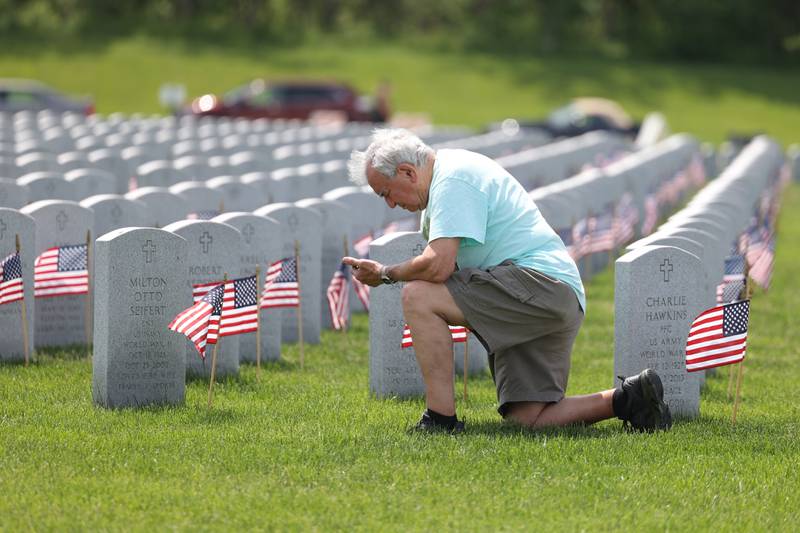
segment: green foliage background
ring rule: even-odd
[[[298,44],[315,35],[332,34],[356,40],[377,38],[413,42],[424,41],[438,48],[519,54],[577,53],[618,57],[706,61],[800,63],[800,4],[794,0],[503,0],[451,0],[436,2],[425,0],[120,0],[0,0],[0,33],[29,37],[78,36],[108,37],[134,34],[200,36],[220,41]]]

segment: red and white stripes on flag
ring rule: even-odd
[[[287,257],[271,264],[267,270],[264,287],[261,298],[261,308],[282,307],[298,307],[300,300],[300,289],[298,281],[297,268],[297,259],[294,257]]]
[[[19,253],[15,252],[4,259],[0,264],[0,305],[6,304],[22,300],[24,296],[22,271]]]
[[[34,264],[34,294],[35,298],[67,295],[84,294],[88,293],[88,248],[86,244],[79,244],[50,248],[37,257]]]
[[[349,279],[350,277],[347,264],[341,263],[332,278],[326,292],[332,325],[337,331],[346,328],[349,311]]]
[[[258,290],[255,275],[225,282],[224,294],[219,327],[219,336],[223,337],[253,332],[257,330],[259,317],[257,304]],[[223,283],[220,281],[193,286],[193,296],[195,303],[203,299],[210,290]]]
[[[168,326],[170,330],[182,333],[193,342],[201,358],[205,359],[205,347],[209,344],[216,344],[219,336],[220,324],[225,288],[224,283],[219,283],[209,288],[204,295],[190,307],[178,314]]]
[[[708,309],[700,314],[692,323],[686,345],[686,368],[689,373],[715,367],[741,362],[745,358],[749,313],[749,300],[744,300]]]
[[[453,342],[466,342],[469,330],[465,327],[461,326],[455,326],[449,325],[451,336]],[[403,334],[401,342],[401,348],[413,347],[413,339],[412,339],[410,327],[406,324],[404,325]]]
[[[370,286],[367,285],[359,281],[357,278],[353,277],[353,286],[356,294],[363,306],[366,311],[369,312],[370,296]]]

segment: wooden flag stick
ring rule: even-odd
[[[260,320],[260,303],[257,307],[256,336],[256,351],[257,373],[257,381],[260,382],[261,376],[261,343]],[[260,299],[259,281],[260,277],[260,265],[257,265],[255,272],[256,287],[257,299]]]
[[[737,385],[732,414],[732,425],[736,424],[739,402],[740,402],[743,379],[744,357],[739,364],[738,367]],[[751,294],[750,289],[751,285],[749,277],[749,268],[745,260],[744,272],[745,286],[745,299],[749,299]]]
[[[213,389],[215,380],[216,372],[216,366],[218,349],[220,342],[221,338],[218,333],[216,342],[214,345],[212,356],[212,362],[209,386],[208,399],[208,408],[211,409],[213,400]],[[223,278],[223,284],[226,284],[228,279],[228,275],[226,271]]]
[[[91,262],[91,230],[87,230],[86,236],[87,252],[87,291],[85,303],[85,330],[87,349],[87,355],[91,356],[92,330],[92,297],[93,293],[92,289]]]
[[[344,256],[349,256],[349,244],[347,235],[344,235],[343,240],[343,246]],[[342,323],[341,331],[344,336],[345,334],[345,339],[346,339],[348,324],[346,319]],[[347,317],[349,317],[349,309],[346,309],[345,312]]]
[[[213,400],[213,388],[215,380],[217,355],[220,339],[219,336],[214,346],[212,357],[212,361],[208,397],[208,408],[211,409]]]
[[[468,336],[469,332],[467,330],[467,336],[464,341],[463,372],[463,399],[466,404],[468,397],[467,385],[468,375]]]
[[[23,297],[21,300],[21,316],[22,334],[24,357],[24,363],[26,367],[29,365],[30,356],[29,349],[29,334],[27,318],[27,312],[26,301],[24,295],[24,281],[23,283]],[[20,265],[21,263],[21,257],[20,252],[21,250],[19,233],[15,235],[16,252],[20,257]],[[22,279],[24,280],[24,274]]]
[[[298,338],[299,342],[300,364],[302,370],[304,367],[304,346],[303,331],[302,308],[301,280],[300,277],[300,248],[299,241],[295,239],[294,248],[295,246],[296,275],[298,290],[297,322]]]
[[[736,394],[733,407],[732,416],[732,424],[735,425],[736,424],[738,408],[740,400],[741,388],[742,387],[743,375],[744,359],[738,364],[738,374],[737,381]],[[730,373],[733,374],[733,372]]]

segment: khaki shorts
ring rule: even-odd
[[[556,402],[563,399],[568,379],[572,347],[584,317],[574,290],[567,284],[551,278],[535,270],[519,266],[508,261],[484,271],[472,268],[455,271],[445,283],[456,303],[464,315],[468,324],[489,353],[489,365],[497,390],[500,415],[505,416],[510,402]]]

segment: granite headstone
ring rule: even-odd
[[[35,222],[33,218],[14,209],[0,207],[0,262],[16,252],[16,236],[20,238],[20,254],[23,282],[23,288],[26,311],[29,354],[33,351],[33,338],[35,323],[35,305],[33,287],[33,267],[35,256]],[[23,361],[24,355],[22,309],[22,301],[17,301],[0,305],[0,362]]]
[[[186,220],[173,223],[163,228],[184,238],[187,242],[187,259],[184,265],[186,285],[189,289],[187,300],[182,302],[183,308],[188,308],[192,303],[191,291],[194,286],[215,282],[222,282],[226,272],[229,279],[234,279],[240,270],[241,248],[242,234],[230,225],[217,222],[193,220]],[[238,375],[239,370],[240,336],[227,336],[220,339],[218,353],[216,374],[221,378],[230,375]],[[205,359],[200,357],[194,345],[186,338],[186,375],[208,377],[211,371],[211,346],[208,347]]]
[[[185,263],[188,243],[180,237],[164,230],[144,228],[123,228],[107,234],[96,240],[95,246],[93,374],[93,399],[96,404],[109,408],[138,407],[154,404],[183,404],[185,391],[186,339],[183,335],[166,329],[173,318],[187,307],[186,303],[191,300],[191,290],[187,285]]]
[[[45,200],[29,204],[20,211],[32,217],[36,223],[35,256],[55,246],[76,245],[86,244],[88,232],[94,231],[94,212],[90,209],[73,202],[57,200]],[[35,307],[35,326],[34,341],[37,348],[51,346],[63,346],[77,344],[85,344],[87,341],[86,328],[92,324],[86,324],[85,315],[88,302],[86,295],[64,295],[66,296],[38,298]]]
[[[283,244],[282,228],[279,222],[269,217],[240,212],[233,212],[214,217],[213,221],[229,224],[239,230],[242,236],[241,257],[241,268],[236,277],[243,277],[253,275],[258,264],[261,272],[258,286],[262,288],[268,265],[282,258]],[[261,360],[280,360],[282,314],[280,309],[268,309],[260,311]],[[240,342],[240,361],[256,362],[256,333],[239,334]]]
[[[615,337],[614,376],[632,376],[647,368],[655,369],[662,379],[665,399],[675,417],[693,418],[699,415],[700,375],[685,371],[685,347],[691,322],[703,309],[703,265],[697,257],[683,250],[668,246],[643,246],[626,254],[615,262]]]

